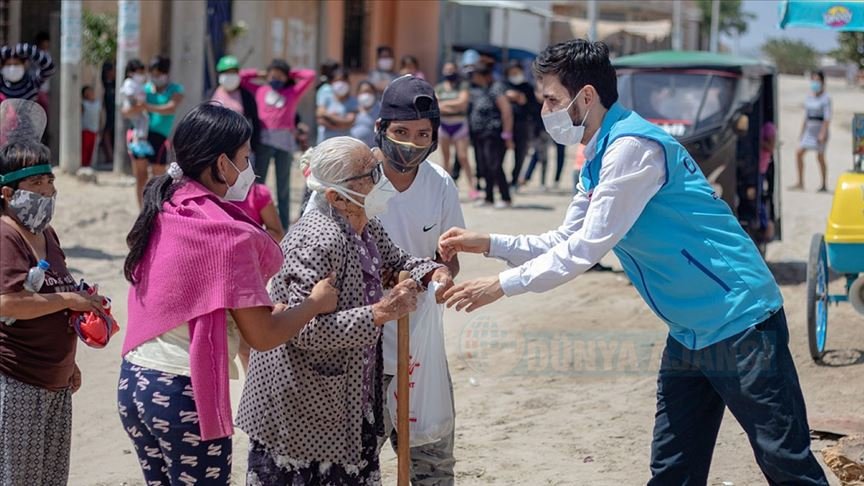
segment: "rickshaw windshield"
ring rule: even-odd
[[[689,134],[699,129],[706,128],[721,122],[732,107],[735,90],[736,78],[703,72],[693,73],[681,72],[675,73],[655,71],[619,73],[619,93],[622,104],[638,113],[645,118],[657,124],[673,136],[681,136]]]

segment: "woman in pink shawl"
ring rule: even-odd
[[[172,163],[167,174],[149,181],[144,193],[144,207],[127,239],[130,249],[124,272],[131,285],[128,302],[128,321],[118,393],[118,408],[124,428],[133,442],[147,484],[168,484],[226,485],[230,483],[232,423],[229,390],[229,371],[242,338],[256,350],[267,351],[292,339],[312,317],[336,310],[337,294],[329,279],[321,280],[301,304],[274,312],[265,285],[283,264],[279,245],[232,202],[244,200],[256,178],[249,160],[251,127],[243,116],[221,106],[203,104],[192,110],[178,125],[173,140],[178,162]]]

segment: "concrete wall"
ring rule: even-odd
[[[491,43],[495,45],[512,47],[525,49],[534,52],[539,52],[549,45],[549,33],[548,20],[540,16],[522,12],[506,12],[501,9],[492,8],[490,13],[491,17],[490,36]],[[531,6],[551,11],[552,2],[548,0],[536,0],[531,2]]]

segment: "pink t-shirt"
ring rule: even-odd
[[[256,69],[245,69],[240,72],[242,88],[252,93],[255,97],[262,129],[267,130],[283,130],[288,129],[293,130],[295,126],[296,109],[302,96],[312,85],[317,77],[314,70],[304,69],[292,71],[291,76],[296,83],[292,86],[285,87],[279,90],[274,90],[268,84],[260,85],[253,82],[259,75]]]
[[[220,103],[225,107],[242,115],[244,115],[244,110],[242,100],[242,95],[239,90],[235,90],[232,92],[226,92],[220,85],[213,93],[212,100]]]
[[[261,214],[263,209],[272,203],[272,195],[265,184],[255,183],[251,189],[245,200],[241,202],[235,202],[234,204],[244,211],[247,215],[259,225],[263,226],[263,220]]]

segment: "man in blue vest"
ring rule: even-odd
[[[584,273],[612,249],[645,302],[670,328],[660,367],[649,485],[705,485],[711,458],[724,411],[727,406],[748,435],[757,462],[770,484],[828,485],[825,475],[812,453],[804,401],[788,342],[788,333],[780,290],[754,244],[742,229],[728,206],[718,198],[691,156],[672,136],[618,104],[617,81],[605,44],[576,39],[546,48],[533,65],[544,96],[542,115],[545,128],[558,144],[586,144],[580,187],[559,228],[540,235],[485,235],[453,227],[439,241],[439,252],[445,260],[460,252],[479,253],[504,260],[513,267],[497,276],[464,282],[446,292],[447,305],[469,312],[507,296],[550,290]]]

